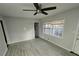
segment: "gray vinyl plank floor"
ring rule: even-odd
[[[63,49],[53,44],[41,39],[34,39],[32,40],[21,42],[16,43],[12,44],[9,45],[8,50],[6,54],[6,56],[76,56],[74,54],[70,53],[70,52]]]

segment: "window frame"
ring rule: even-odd
[[[54,20],[51,22],[55,21],[59,21],[63,20],[64,21],[63,25],[63,29],[62,36],[56,35],[58,36],[52,35],[51,34],[50,32],[48,34],[45,32],[44,24],[45,26],[45,24],[49,24],[50,23],[47,23],[47,22],[43,24],[43,33],[48,35],[50,36],[52,36],[56,38],[61,39],[63,39],[64,33],[64,29],[65,23],[65,19],[61,19],[59,20]],[[49,31],[50,31],[50,29],[49,27]],[[53,27],[51,28],[53,29]],[[53,30],[51,31],[53,32]],[[50,25],[51,25],[52,24],[50,24]]]

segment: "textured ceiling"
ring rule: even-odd
[[[35,16],[33,14],[36,12],[32,11],[22,11],[22,9],[34,9],[35,11],[35,8],[32,3],[0,3],[0,15],[3,16],[17,17],[21,17],[30,18],[36,18],[37,19],[45,17],[52,15],[54,15],[58,13],[63,12],[65,11],[79,6],[79,4],[75,3],[40,3],[42,4],[42,8],[55,6],[58,8],[55,10],[47,11],[48,15],[47,16],[42,14],[39,14]]]

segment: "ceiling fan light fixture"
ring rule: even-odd
[[[36,15],[40,13],[45,14],[43,15],[48,15],[48,13],[44,11],[47,11],[56,9],[56,6],[52,7],[42,8],[42,5],[38,3],[33,3],[33,4],[36,9],[37,10],[29,10],[25,9],[22,11],[37,11],[33,14]]]

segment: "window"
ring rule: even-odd
[[[45,34],[49,34],[50,30],[50,26],[49,28],[50,25],[48,24],[44,24],[43,28],[44,27],[43,33],[44,31]]]
[[[43,31],[44,33],[52,36],[57,37],[59,38],[63,36],[64,26],[64,20],[59,20],[55,21],[52,21],[44,24],[43,27]]]

